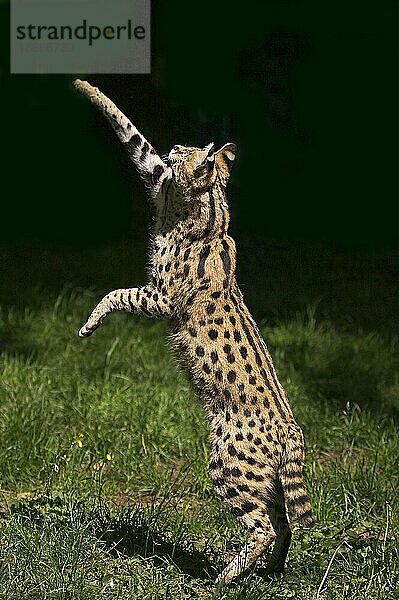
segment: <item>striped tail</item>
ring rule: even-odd
[[[77,79],[74,83],[75,88],[84,95],[88,97],[92,104],[99,108],[110,123],[121,141],[124,145],[129,155],[153,196],[157,194],[165,177],[171,175],[171,170],[158,155],[154,149],[145,138],[122,112],[117,107],[114,103],[97,88],[91,86],[88,82]]]
[[[303,446],[296,445],[291,448],[287,447],[287,452],[284,463],[279,472],[279,476],[285,496],[288,500],[298,518],[301,525],[305,527],[310,527],[315,523],[309,498],[307,494],[303,479],[303,468],[304,464],[303,457]]]

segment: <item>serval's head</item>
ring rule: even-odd
[[[236,148],[235,144],[229,143],[224,145],[222,148],[215,152],[213,142],[203,148],[187,147],[179,145],[175,145],[166,158],[166,163],[172,168],[172,176],[177,192],[186,199],[190,200],[206,192],[218,181],[225,187],[229,178],[231,166],[235,158]]]

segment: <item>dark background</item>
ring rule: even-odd
[[[241,276],[249,287],[252,276],[267,276],[269,254],[286,272],[287,285],[297,285],[304,303],[317,297],[305,293],[308,279],[328,278],[329,293],[362,270],[367,293],[379,292],[378,303],[390,302],[399,278],[397,251],[399,238],[396,214],[397,197],[398,81],[397,9],[394,2],[355,3],[286,1],[233,3],[220,2],[193,4],[179,0],[157,1],[152,2],[152,75],[122,76],[83,75],[9,75],[8,4],[0,4],[3,27],[1,61],[3,107],[3,166],[0,232],[4,273],[7,277],[25,279],[27,285],[65,280],[107,287],[122,271],[99,250],[111,246],[137,248],[134,267],[121,255],[127,273],[144,273],[146,228],[149,221],[142,184],[106,121],[71,87],[74,76],[88,79],[113,99],[162,154],[176,143],[202,146],[212,140],[219,145],[231,140],[237,143],[238,153],[229,188],[233,233],[238,241]],[[98,254],[104,262],[90,278],[88,259],[84,277],[85,258]],[[383,294],[388,285],[390,300]]]

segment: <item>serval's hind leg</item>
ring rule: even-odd
[[[275,538],[275,533],[268,515],[263,515],[261,523],[259,519],[253,527],[253,519],[248,514],[239,519],[247,529],[248,533],[247,541],[241,550],[225,568],[216,580],[216,584],[222,581],[226,584],[228,584],[256,561],[270,545]]]

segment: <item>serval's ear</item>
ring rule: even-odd
[[[226,185],[230,175],[232,164],[235,159],[237,147],[234,143],[227,143],[215,153],[215,157],[217,169],[221,177],[223,184]]]

